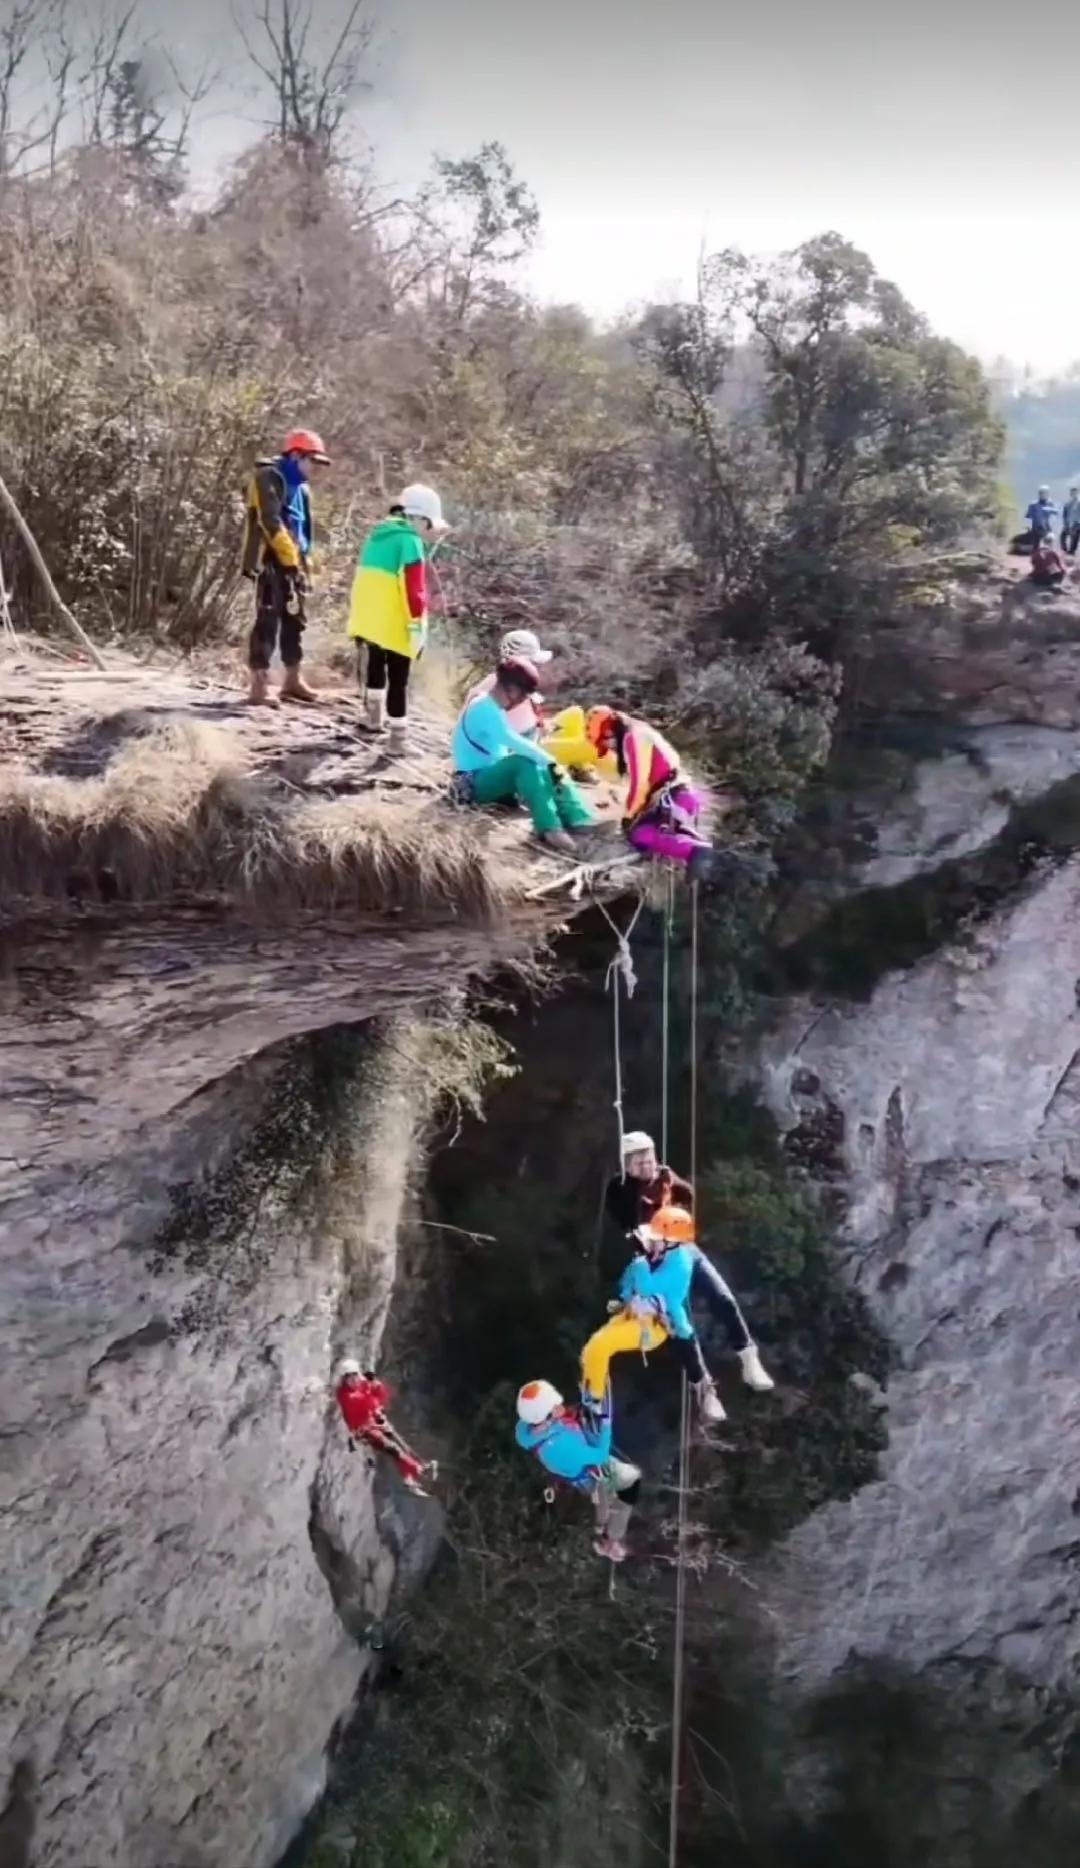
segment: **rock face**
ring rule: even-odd
[[[208,684],[146,668],[82,680],[34,669],[11,681],[0,704],[0,739],[9,760],[0,799],[0,1809],[14,1766],[35,1767],[36,1868],[268,1868],[322,1789],[327,1748],[370,1662],[362,1638],[401,1574],[424,1568],[439,1537],[438,1506],[404,1497],[395,1479],[348,1450],[327,1382],[344,1350],[394,1369],[382,1337],[421,1134],[441,1082],[428,1038],[456,1028],[459,994],[471,976],[526,953],[564,912],[562,869],[525,848],[522,824],[455,811],[444,798],[446,721],[419,717],[412,765],[397,767],[356,735],[356,701],[266,720]],[[276,897],[251,882],[274,871]]]
[[[422,1097],[399,1021],[363,1042],[288,1045],[218,1082],[150,1139],[146,1131],[113,1160],[51,1181],[48,1206],[9,1204],[3,1226],[4,1315],[3,1689],[0,1746],[5,1758],[33,1757],[41,1775],[37,1862],[44,1868],[185,1868],[196,1864],[273,1862],[321,1787],[325,1748],[368,1663],[355,1637],[386,1605],[404,1532],[388,1500],[394,1488],[363,1454],[350,1455],[334,1421],[326,1382],[335,1351],[378,1355]],[[415,1506],[407,1530],[415,1547],[439,1532],[435,1506]]]
[[[897,1363],[888,1385],[888,1447],[880,1481],[820,1511],[793,1535],[773,1574],[781,1669],[804,1693],[821,1689],[851,1661],[885,1661],[957,1684],[983,1701],[992,1690],[1076,1709],[1080,1694],[1080,858],[1061,855],[1075,839],[1072,830],[1047,853],[908,969],[885,972],[857,1002],[840,991],[802,995],[780,1006],[753,1068],[792,1154],[841,1198],[852,1276],[891,1341]],[[877,851],[847,864],[845,887],[856,897],[868,880],[884,888],[998,836],[985,769],[1001,777],[997,806],[1005,816],[1071,790],[1079,764],[1076,694],[1038,697],[1024,672],[1011,690],[1001,659],[993,660],[995,725],[978,727],[988,754],[981,775],[967,755],[918,763],[904,809],[882,814]],[[972,713],[985,721],[991,702],[985,688],[970,695]]]

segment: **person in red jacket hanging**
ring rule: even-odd
[[[434,1478],[437,1471],[436,1462],[423,1462],[414,1454],[390,1422],[386,1413],[391,1391],[370,1371],[362,1375],[360,1364],[354,1359],[345,1357],[339,1365],[336,1399],[349,1434],[350,1448],[354,1451],[358,1442],[362,1442],[378,1452],[384,1452],[394,1460],[407,1490],[418,1496],[428,1496],[419,1481],[425,1475]]]

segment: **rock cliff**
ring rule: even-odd
[[[947,1689],[962,1711],[1030,1703],[1046,1721],[1040,1743],[1017,1744],[1004,1769],[1016,1799],[1056,1766],[1047,1734],[1075,1728],[1080,1687],[1080,891],[1076,800],[1080,779],[1080,613],[1075,598],[1039,599],[1010,584],[1001,595],[980,587],[936,611],[931,632],[896,641],[866,689],[860,756],[876,762],[874,789],[851,779],[836,809],[820,808],[804,851],[803,889],[821,852],[826,887],[790,917],[805,990],[778,999],[752,1070],[786,1137],[787,1149],[840,1201],[849,1273],[889,1338],[896,1363],[887,1387],[889,1443],[880,1480],[817,1513],[793,1535],[773,1573],[779,1665],[802,1694],[821,1689],[857,1662],[896,1664]],[[892,784],[882,783],[881,747],[893,748]],[[845,967],[860,941],[858,969]]]
[[[327,1382],[336,1353],[393,1361],[382,1334],[422,1135],[460,1036],[459,991],[472,976],[533,948],[560,913],[557,869],[528,853],[514,820],[466,820],[440,803],[439,721],[420,717],[412,763],[394,768],[357,738],[354,709],[344,699],[314,715],[259,717],[176,674],[130,669],[116,682],[22,671],[6,682],[1,711],[8,762],[0,804],[0,947],[0,1305],[4,1318],[0,1527],[0,1760],[38,1770],[36,1868],[267,1868],[320,1792],[328,1747],[369,1662],[362,1638],[403,1571],[421,1569],[439,1539],[438,1506],[404,1498],[336,1428]]]

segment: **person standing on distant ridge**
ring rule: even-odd
[[[1033,550],[1042,538],[1055,530],[1055,521],[1059,513],[1058,504],[1051,499],[1049,486],[1043,485],[1039,487],[1036,499],[1029,504],[1025,516],[1029,529],[1030,543]]]
[[[390,752],[401,754],[407,747],[408,692],[412,668],[426,647],[428,628],[427,566],[432,547],[448,531],[439,494],[428,486],[416,483],[408,486],[390,508],[388,517],[376,524],[363,544],[352,588],[348,633],[357,643],[358,673],[366,644],[366,675],[363,681],[368,728],[379,732],[388,721]]]
[[[1069,497],[1065,504],[1062,517],[1061,548],[1070,556],[1074,556],[1080,543],[1080,487],[1074,485],[1069,488]]]
[[[280,698],[309,704],[318,698],[301,676],[302,642],[314,532],[309,482],[312,469],[329,465],[329,459],[319,435],[308,429],[291,430],[277,458],[258,462],[248,490],[242,574],[256,582],[256,616],[249,640],[250,704],[276,708],[280,702],[270,686],[270,672],[274,650],[279,647],[285,671]]]

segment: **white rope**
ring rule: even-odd
[[[633,962],[630,940],[645,903],[642,895],[624,934],[618,927],[601,901],[597,903],[616,940],[616,952],[608,967],[605,982],[606,990],[612,993],[613,1013],[614,1105],[617,1120],[619,1173],[625,1180],[623,1090],[620,1013],[620,980],[628,1001],[632,998],[638,982]]]
[[[689,1382],[682,1374],[678,1492],[675,1643],[673,1683],[672,1740],[668,1868],[677,1868],[685,1685],[686,1560],[687,1505],[689,1486],[690,1424]],[[698,884],[691,883],[690,1099],[690,1182],[696,1193],[698,1107]]]
[[[674,901],[674,869],[669,867],[663,927],[662,998],[662,1078],[661,1101],[661,1160],[665,1165],[668,1161],[669,1137],[669,1066],[670,1044],[670,954]]]

